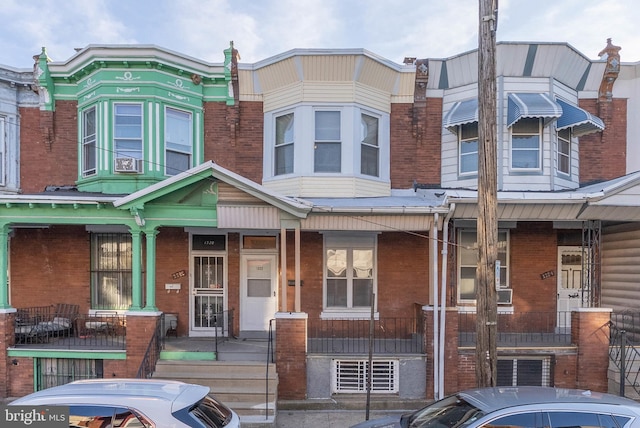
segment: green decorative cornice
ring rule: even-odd
[[[40,97],[41,110],[52,111],[55,109],[55,87],[49,68],[48,64],[50,60],[46,53],[46,49],[44,46],[41,53],[38,57],[35,73],[38,84],[38,90]]]

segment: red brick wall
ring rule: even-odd
[[[160,228],[156,238],[156,306],[161,312],[178,313],[178,335],[182,336],[188,333],[189,317],[189,273],[189,235],[182,228]],[[180,294],[173,290],[168,293],[165,288],[165,283],[181,283]],[[186,272],[187,276],[175,279],[171,275],[182,270]],[[146,255],[142,255],[146,260]]]
[[[276,354],[276,363],[279,381],[278,384],[278,398],[285,400],[298,400],[306,398],[306,381],[307,377],[306,366],[306,337],[307,323],[305,319],[276,318],[277,327],[276,344],[275,350]]]
[[[441,134],[442,112],[442,98],[427,98],[426,107],[422,108],[416,107],[412,104],[392,104],[390,122],[391,150],[391,182],[392,188],[412,188],[414,181],[423,184],[429,184],[440,185]],[[422,125],[423,136],[419,137],[414,132],[419,121]]]
[[[228,307],[230,310],[234,310],[234,318],[233,326],[236,336],[239,332],[240,306],[240,235],[237,233],[229,233],[228,236],[227,261],[228,271]]]
[[[77,179],[78,164],[77,105],[76,101],[56,101],[56,112],[47,112],[32,108],[21,108],[21,143],[20,152],[21,162],[20,177],[22,190],[26,193],[43,192],[46,186],[55,186],[74,185]]]
[[[542,273],[557,270],[557,235],[551,223],[534,223],[518,222],[518,228],[510,230],[510,283],[513,290],[513,305],[517,313],[533,311],[538,312],[556,312],[557,277],[553,276],[545,279],[540,278]]]
[[[580,184],[612,179],[626,174],[627,118],[627,99],[614,99],[610,102],[599,103],[594,99],[583,100],[580,103],[580,107],[600,117],[606,123],[604,132],[599,132],[580,137],[579,142],[580,170]]]
[[[126,344],[126,377],[136,377],[138,370],[147,350],[152,336],[160,316],[127,314],[127,329],[126,333],[127,337]]]
[[[57,303],[79,304],[81,313],[87,313],[90,302],[89,286],[90,282],[90,236],[83,226],[70,226],[57,225],[44,229],[17,229],[10,243],[11,303],[13,307],[45,306]]]
[[[576,384],[577,368],[577,354],[573,353],[567,354],[563,353],[561,354],[556,354],[555,359],[555,364],[553,368],[553,386],[563,388],[575,388]]]
[[[378,235],[377,265],[378,283],[378,308],[381,317],[409,317],[414,303],[423,305],[429,303],[429,248],[430,242],[427,236],[418,236],[393,232]],[[304,282],[302,288],[301,311],[308,314],[310,320],[318,319],[322,310],[323,292],[323,239],[321,234],[313,232],[301,233],[301,278]],[[287,232],[287,279],[294,279],[295,267],[294,232]],[[294,311],[295,287],[287,287],[287,311]]]
[[[235,106],[229,106],[216,102],[209,102],[205,104],[204,129],[204,160],[212,160],[218,164],[258,183],[262,183],[263,129],[263,106],[261,102],[241,102],[239,107]]]
[[[608,391],[608,381],[607,376],[609,357],[609,341],[610,333],[609,329],[610,313],[606,310],[583,311],[573,312],[571,321],[572,333],[572,342],[578,344],[576,387],[602,392]]]

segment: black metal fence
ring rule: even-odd
[[[371,345],[375,354],[421,354],[425,353],[423,334],[422,317],[413,317],[409,318],[382,318],[372,321],[368,319],[340,319],[312,320],[308,321],[308,352],[322,354],[367,354]]]
[[[43,306],[17,309],[15,325],[15,347],[30,347],[34,346],[63,349],[126,349],[126,316],[113,311],[97,311],[91,314],[61,314],[57,312],[55,306]]]
[[[571,344],[571,334],[570,329],[571,311],[557,312],[499,313],[497,321],[497,346],[515,347],[522,346],[563,346]],[[459,312],[459,346],[475,346],[476,340],[476,313]]]

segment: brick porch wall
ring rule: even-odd
[[[279,381],[278,386],[278,399],[289,400],[297,400],[306,399],[307,393],[306,389],[307,377],[306,350],[307,352],[307,314],[303,313],[281,313],[276,314],[277,331],[275,348],[276,352],[276,367]]]
[[[127,315],[127,331],[126,350],[127,354],[126,367],[126,377],[135,378],[142,361],[149,345],[149,341],[153,334],[161,314],[155,312],[146,314],[129,312]]]
[[[575,387],[602,392],[608,392],[608,380],[607,376],[609,356],[609,346],[610,330],[609,325],[611,309],[603,308],[582,308],[573,311],[571,320],[572,342],[578,345],[577,369]]]

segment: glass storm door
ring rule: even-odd
[[[257,335],[262,336],[268,332],[269,322],[275,315],[277,308],[277,301],[276,292],[277,282],[276,255],[266,254],[268,255],[242,255],[241,306],[240,325],[241,335]]]
[[[193,256],[193,283],[192,294],[191,323],[191,332],[203,336],[214,335],[216,327],[220,329],[217,333],[222,335],[225,319],[226,276],[224,271],[225,261],[224,256]]]
[[[557,304],[558,318],[557,327],[568,329],[571,325],[571,310],[575,308],[581,307],[582,297],[582,270],[583,254],[581,246],[572,246],[570,247],[558,247],[558,269],[560,273],[557,278]]]

